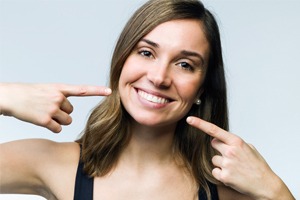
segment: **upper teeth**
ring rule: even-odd
[[[152,102],[157,103],[164,104],[169,102],[169,100],[164,98],[152,95],[143,91],[139,90],[138,92],[139,96],[140,96],[145,99]]]

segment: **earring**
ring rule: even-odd
[[[201,100],[199,99],[197,99],[195,103],[195,104],[199,106],[201,104]]]

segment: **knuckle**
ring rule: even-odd
[[[210,143],[215,145],[219,143],[219,140],[215,138],[214,138],[210,141],[212,142]]]
[[[230,172],[227,170],[223,170],[219,177],[219,180],[227,186],[230,186],[231,184],[231,179],[230,181],[231,176]]]
[[[208,128],[208,133],[214,135],[217,133],[218,127],[216,125],[212,124],[210,124]]]
[[[49,111],[48,111],[51,116],[55,115],[60,109],[58,106],[54,105],[52,106],[50,106]]]
[[[59,103],[59,104],[63,102],[65,98],[65,96],[61,93],[57,92],[59,93],[54,94],[53,97],[54,102]]]
[[[40,121],[40,125],[44,126],[45,127],[49,127],[50,123],[51,125],[52,118],[48,116],[47,117],[41,118]]]
[[[87,89],[83,86],[79,86],[78,89],[77,93],[80,95],[85,95],[87,93]]]
[[[232,144],[235,144],[233,145],[239,148],[243,148],[245,144],[245,143],[240,137],[236,137],[232,139]]]
[[[237,156],[238,152],[237,148],[233,147],[229,148],[224,152],[224,154],[225,156],[229,158],[233,158]]]
[[[244,144],[244,142],[241,138],[237,137],[235,142],[237,142],[235,143],[239,146],[243,146]]]
[[[227,169],[231,169],[232,163],[229,159],[224,159],[222,163],[222,168]]]
[[[217,148],[218,144],[220,144],[220,141],[218,139],[214,138],[211,140],[211,144],[213,148]]]

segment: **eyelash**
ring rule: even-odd
[[[154,56],[153,55],[150,51],[146,50],[141,50],[137,52],[142,56],[147,57],[149,58]],[[146,55],[147,53],[148,55]],[[150,54],[151,55],[149,55],[149,54]]]
[[[179,65],[183,70],[191,71],[192,72],[194,71],[194,67],[192,65],[187,62],[181,62],[175,65]],[[151,51],[145,50],[141,50],[137,52],[139,53],[138,54],[144,57],[149,58],[153,57],[153,53],[152,55]],[[182,64],[186,65],[187,66],[182,66]]]
[[[187,62],[181,62],[179,63],[178,63],[183,70],[187,70],[192,72],[193,70],[194,72],[194,67]],[[186,65],[187,66],[182,66],[182,64]]]

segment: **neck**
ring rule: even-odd
[[[168,162],[174,162],[173,142],[174,134],[176,125],[172,126],[173,127],[156,128],[143,126],[139,124],[133,124],[131,131],[131,137],[130,141],[128,145],[125,149],[121,156],[121,161],[128,162],[132,165],[143,166],[156,164],[160,164]]]

